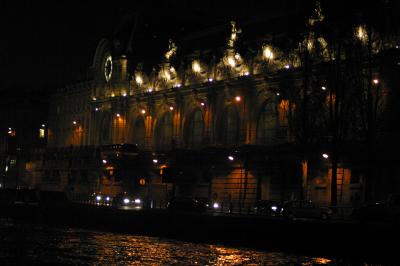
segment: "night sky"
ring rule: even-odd
[[[161,61],[162,53],[168,48],[168,38],[180,39],[189,33],[217,25],[225,25],[229,30],[229,21],[233,19],[238,21],[239,25],[243,21],[293,13],[305,7],[304,1],[270,1],[248,0],[242,4],[230,1],[217,1],[207,0],[199,2],[193,1],[163,0],[159,1],[151,0],[142,2],[134,1],[9,1],[0,1],[1,23],[2,37],[0,43],[0,66],[1,70],[0,89],[15,89],[22,88],[36,90],[43,89],[47,91],[73,83],[84,78],[88,68],[91,64],[97,44],[103,37],[128,39],[136,20],[136,27],[133,44],[136,54],[140,50],[146,55],[148,54]]]

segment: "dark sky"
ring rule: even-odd
[[[299,1],[276,1],[271,6],[271,1],[249,0],[243,5],[239,5],[232,1],[220,1],[206,0],[201,2],[172,0],[168,1],[158,0],[150,0],[139,3],[136,1],[22,1],[0,1],[1,22],[0,63],[1,76],[0,83],[0,89],[14,88],[41,89],[51,90],[72,83],[85,73],[92,61],[97,43],[104,37],[112,37],[123,34],[128,35],[133,26],[137,15],[137,32],[147,32],[153,39],[140,40],[144,42],[151,42],[153,46],[158,45],[166,49],[168,36],[177,38],[189,32],[214,25],[228,24],[231,19],[240,19],[244,20],[293,12],[299,5]],[[141,49],[145,49],[146,45],[141,44]]]

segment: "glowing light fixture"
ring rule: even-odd
[[[210,82],[213,82],[213,78],[208,78],[209,83]]]
[[[157,159],[153,159],[153,163],[156,163],[154,164],[158,163],[158,160]]]
[[[76,126],[77,122],[75,120],[72,122],[74,126],[75,124]]]
[[[325,88],[327,87],[323,86],[320,88],[325,91],[327,89]]]
[[[115,115],[118,117],[120,117],[120,114],[118,113]]]
[[[227,58],[228,63],[231,67],[235,67],[236,65],[235,59],[234,58],[230,56],[230,57]]]
[[[373,82],[374,84],[378,84],[379,82],[379,80],[378,79],[374,79]]]
[[[122,96],[125,97],[127,96],[127,93],[125,92],[123,92]]]
[[[310,40],[308,41],[307,42],[307,48],[309,51],[312,50],[313,46],[313,42]]]
[[[263,53],[264,58],[269,59],[267,60],[272,60],[274,57],[274,55],[270,47],[266,46],[265,48],[264,46]]]
[[[200,102],[201,107],[202,106],[205,106],[205,103],[204,102]]]
[[[100,110],[99,109],[98,107],[95,107],[95,110],[96,112]]]
[[[289,63],[288,65],[287,63],[284,67],[285,69],[289,69],[290,67]]]
[[[245,76],[249,76],[251,74],[247,71],[245,72],[244,73]]]
[[[141,113],[144,114],[146,113],[146,110],[145,109],[141,109]]]
[[[228,159],[231,161],[235,160],[234,159],[234,157],[230,155],[229,157],[228,155]]]
[[[240,96],[236,96],[235,99],[236,102],[240,102],[241,101],[241,97]]]
[[[192,68],[193,72],[198,73],[202,72],[201,71],[201,67],[198,61],[193,61],[192,66]]]
[[[45,124],[42,124],[41,127],[44,128],[45,126]]]
[[[171,106],[169,108],[171,111],[175,109],[173,108],[175,107]]]
[[[325,153],[323,153],[322,156],[324,159],[328,159],[329,157],[329,155]]]
[[[361,25],[356,28],[356,34],[355,32],[356,38],[357,38],[362,42],[366,43],[365,42],[367,41],[368,37],[367,33],[365,29],[365,26]]]
[[[278,92],[275,94],[278,96],[281,94]]]
[[[45,138],[45,130],[42,128],[40,128],[39,131],[39,138],[43,138],[41,139]]]
[[[92,100],[95,101],[98,99],[96,97],[92,97]]]
[[[107,160],[103,159],[102,162],[103,164],[107,164]]]
[[[139,86],[143,84],[143,80],[141,76],[140,75],[136,75],[135,80],[136,82]]]
[[[153,90],[154,89],[150,88],[147,90],[149,93],[153,92]]]

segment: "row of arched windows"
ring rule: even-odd
[[[242,127],[238,110],[232,105],[226,107],[216,122],[215,127],[215,137],[216,144],[221,144],[228,147],[238,145],[240,140],[240,131]],[[256,125],[256,143],[262,145],[273,145],[277,139],[277,134],[282,127],[282,121],[279,121],[279,111],[274,103],[264,104],[259,113]],[[200,148],[204,145],[205,135],[205,114],[202,109],[197,108],[190,113],[185,121],[182,133],[182,145],[186,148],[196,149]],[[153,140],[151,142],[154,150],[159,151],[167,151],[174,147],[175,143],[173,125],[173,113],[167,110],[157,121],[154,126]],[[135,143],[141,146],[145,146],[146,131],[145,120],[144,116],[137,116],[129,125],[130,129],[125,142],[131,143]],[[105,119],[100,131],[100,144],[108,144],[110,138],[109,121]]]

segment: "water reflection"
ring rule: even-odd
[[[198,244],[154,237],[138,236],[65,228],[59,228],[21,224],[0,220],[0,265],[38,265],[47,264],[52,265],[56,264],[69,265],[337,265],[336,261],[332,259],[315,257],[300,256],[279,252],[265,252],[251,249],[239,248],[233,248],[220,245]]]

